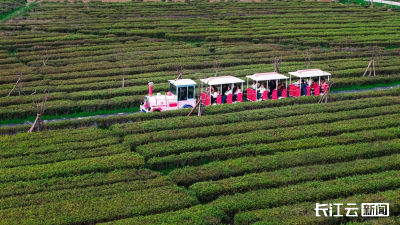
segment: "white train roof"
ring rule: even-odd
[[[271,72],[269,73],[259,73],[252,75],[250,75],[246,76],[246,77],[256,81],[272,80],[283,79],[287,79],[289,78],[281,74],[275,72]]]
[[[314,77],[325,76],[330,76],[331,74],[327,72],[323,71],[319,69],[308,69],[306,70],[299,70],[295,72],[289,72],[289,74],[290,74],[297,77],[302,78]]]
[[[244,83],[245,81],[239,78],[232,76],[222,76],[220,77],[212,77],[205,79],[201,79],[200,81],[209,85],[216,85],[225,84],[240,83]]]
[[[179,79],[177,80],[169,80],[169,82],[176,86],[181,86],[192,85],[196,85],[196,82],[190,79]]]

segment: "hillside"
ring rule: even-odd
[[[1,199],[0,220],[2,224],[42,223],[68,224],[105,222],[110,221],[120,224],[157,224],[164,223],[203,224],[215,224],[226,223],[245,224],[261,221],[292,223],[300,221],[307,223],[325,223],[335,218],[329,217],[315,217],[313,208],[316,202],[350,201],[359,203],[366,200],[389,202],[391,206],[391,217],[376,220],[376,225],[398,220],[400,184],[399,176],[400,154],[400,113],[399,89],[395,97],[371,97],[339,101],[329,104],[300,104],[270,108],[264,108],[235,112],[224,112],[225,106],[212,107],[215,113],[201,117],[174,117],[167,119],[156,119],[111,126],[109,130],[86,128],[18,134],[14,136],[0,136],[1,144]],[[362,217],[344,217],[341,221],[361,221]],[[302,213],[294,213],[301,207]]]
[[[400,224],[400,88],[350,93],[333,93],[329,103],[318,103],[320,95],[204,107],[203,116],[187,116],[190,109],[59,121],[46,123],[47,130],[28,133],[29,125],[4,126],[0,127],[0,224],[273,224]],[[135,112],[148,91],[148,82],[154,82],[154,93],[168,91],[168,80],[175,79],[180,65],[184,68],[183,77],[197,81],[204,77],[231,75],[245,79],[246,75],[274,70],[273,59],[282,56],[282,63],[279,69],[282,74],[310,67],[332,72],[334,83],[333,90],[349,90],[400,84],[400,13],[377,7],[373,9],[351,4],[294,1],[242,2],[133,2],[115,3],[87,2],[34,2],[19,14],[0,24],[0,125],[19,123],[36,119],[36,111],[32,104],[32,92],[43,98],[45,89],[50,91],[43,119],[77,117],[106,113]],[[354,203],[361,210],[361,203],[380,203],[390,203],[390,216],[385,218],[315,216],[316,203]],[[376,76],[362,76],[372,56],[374,46],[378,46],[375,53]],[[336,213],[347,214],[343,208]]]
[[[177,78],[177,65],[183,66],[184,77],[197,80],[201,77],[213,76],[217,66],[219,75],[233,75],[241,78],[262,71],[273,71],[273,58],[282,56],[281,73],[307,68],[306,62],[311,61],[311,67],[334,72],[335,88],[392,83],[398,83],[400,67],[398,61],[400,39],[397,31],[400,25],[398,13],[368,9],[359,6],[314,2],[291,2],[238,3],[145,3],[137,2],[115,3],[40,3],[21,16],[13,19],[2,25],[0,58],[2,59],[0,75],[0,118],[4,124],[34,119],[35,114],[30,97],[11,90],[21,74],[23,75],[22,90],[28,95],[34,92],[41,93],[46,89],[50,91],[46,116],[96,112],[100,110],[120,110],[129,108],[135,109],[148,91],[147,82],[155,82],[154,92],[165,92],[169,85],[166,80]],[[376,60],[377,78],[362,77],[371,57],[372,49],[379,42]],[[122,88],[122,75],[125,74],[124,88]]]

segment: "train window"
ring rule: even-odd
[[[171,83],[170,84],[170,92],[174,95],[176,95],[176,86]]]
[[[194,86],[189,86],[188,89],[188,99],[194,99],[194,97],[195,91]]]
[[[178,90],[178,100],[180,101],[184,100],[187,100],[188,90],[187,92],[187,87],[179,87]]]

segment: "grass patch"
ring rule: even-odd
[[[200,47],[200,46],[202,42],[203,41],[198,41],[194,42],[186,42],[186,43],[195,47]]]
[[[0,22],[1,22],[6,18],[8,18],[16,12],[26,7],[20,7],[18,8],[17,8],[9,12],[4,14],[0,14]]]
[[[390,47],[386,47],[385,50],[389,50],[393,49],[400,48],[400,46],[388,46]]]
[[[13,51],[8,51],[8,53],[10,57],[14,57],[14,54],[17,52],[15,51],[11,52]]]
[[[30,10],[30,9],[36,5],[36,3],[33,3],[28,6],[21,7],[17,8],[12,11],[5,14],[0,14],[0,24],[5,22],[12,18],[13,17],[19,16],[25,13]]]
[[[332,91],[337,91],[352,90],[369,89],[375,88],[378,87],[385,87],[399,85],[400,83],[400,81],[393,81],[395,82],[385,83],[378,83],[370,85],[357,85],[345,87],[336,88],[332,88]]]

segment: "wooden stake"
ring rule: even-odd
[[[31,127],[27,132],[33,132],[36,124],[38,122],[39,116],[38,114],[34,122]]]
[[[321,97],[318,102],[319,103],[325,102],[326,103],[331,102],[330,94],[330,90],[334,83],[332,80],[330,80],[327,82],[327,86],[326,90]],[[332,73],[330,74],[333,74],[333,70]]]
[[[7,96],[10,96],[12,92],[13,92],[16,87],[18,88],[19,95],[21,95],[21,91],[24,95],[25,94],[22,90],[21,88],[21,84],[23,80],[23,76],[21,72],[19,75],[19,77],[17,81],[14,85],[14,86]]]
[[[374,77],[376,76],[375,66],[374,65],[374,61],[371,63],[373,63],[373,67]]]
[[[198,107],[199,107],[198,112],[198,116],[202,116],[203,105],[200,103]],[[201,102],[201,98],[200,97],[199,102]]]
[[[41,102],[40,103],[40,99],[36,97],[36,89],[35,92],[31,94],[33,103],[35,108],[37,112],[37,116],[34,122],[28,132],[33,132],[35,128],[35,126],[37,123],[40,131],[40,125],[42,125],[43,129],[47,129],[47,128],[41,118],[41,117],[45,111],[45,108],[46,104],[49,94],[50,93],[46,90],[44,92],[45,95]],[[47,91],[47,93],[45,92]]]
[[[370,66],[369,72],[369,76],[373,75],[372,74],[372,68]],[[373,62],[374,61],[371,61],[371,65]]]
[[[364,77],[370,67],[372,61],[370,61],[366,70],[363,76]]]
[[[190,112],[189,111],[188,117],[192,114],[199,105],[201,102],[202,101],[198,101],[196,105],[195,104],[195,108],[194,106]]]
[[[50,49],[47,53],[46,51],[46,55],[42,58],[43,62],[43,66],[46,66],[46,64],[51,56],[52,52],[52,49]]]
[[[378,45],[379,43],[375,45],[373,49],[371,59],[365,72],[363,75],[363,77],[364,77],[368,70],[369,68],[369,76],[372,76],[372,71],[374,75],[375,78],[376,74],[374,62],[374,57],[376,50],[377,52]]]
[[[46,130],[47,130],[47,126],[46,128],[45,124],[41,118],[41,116],[39,119],[41,124],[42,124],[43,129]]]
[[[7,96],[11,96],[10,95],[18,84],[19,80],[20,82],[20,77],[15,84],[14,85],[14,86]]]
[[[125,72],[126,68],[123,69],[122,83],[122,88],[124,88],[125,76]]]

